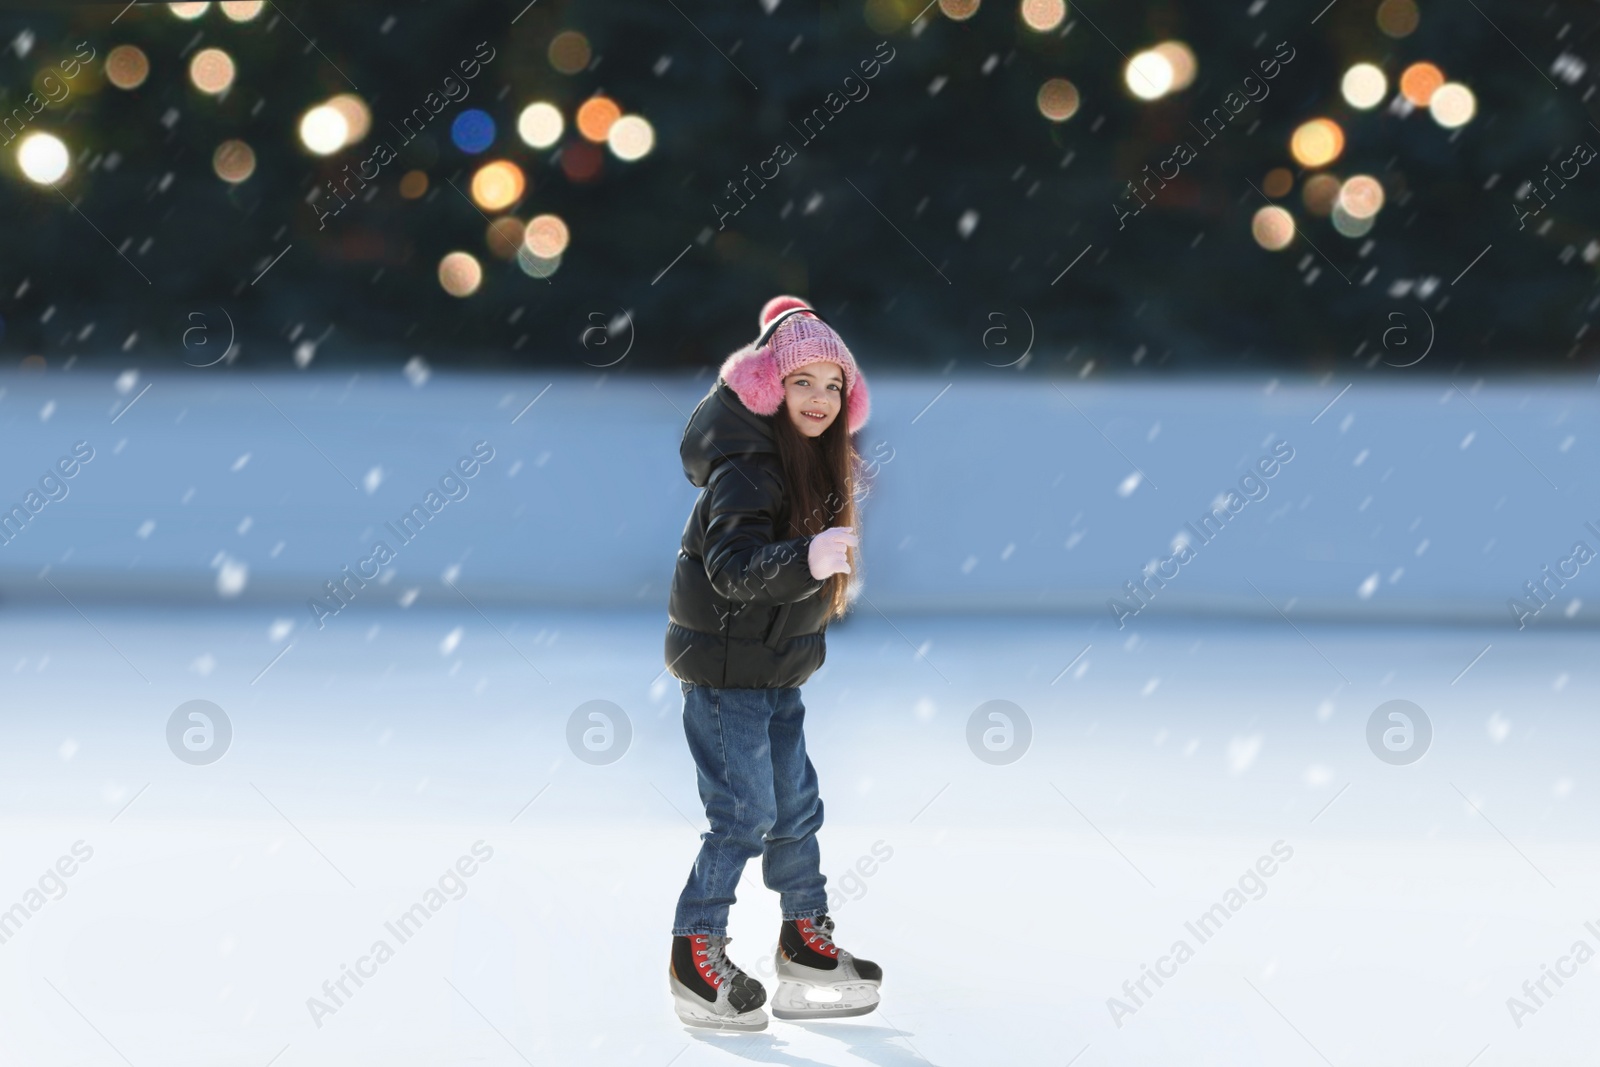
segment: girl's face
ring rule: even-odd
[[[785,395],[785,409],[794,425],[807,437],[816,437],[822,434],[837,418],[843,407],[844,380],[839,366],[829,361],[817,361],[799,368],[784,379]]]

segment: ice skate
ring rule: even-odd
[[[881,968],[873,962],[858,958],[834,944],[832,937],[834,922],[829,916],[823,915],[812,919],[785,920],[782,924],[775,963],[779,985],[772,1004],[772,1014],[777,1018],[795,1020],[859,1016],[875,1010],[880,1000]]]
[[[765,1030],[768,1020],[761,1006],[766,1001],[766,991],[759,981],[749,975],[727,958],[724,947],[732,938],[717,935],[697,934],[692,936],[674,935],[669,973],[676,1013],[685,1024],[700,1027],[746,1031]]]

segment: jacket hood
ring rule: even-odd
[[[680,456],[687,479],[697,488],[705,488],[716,464],[740,455],[778,454],[771,426],[771,417],[759,415],[748,409],[721,375],[690,417],[680,444]]]

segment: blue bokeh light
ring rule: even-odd
[[[451,126],[451,137],[454,144],[462,151],[471,154],[481,153],[493,144],[496,134],[495,122],[488,113],[480,109],[467,109],[457,116]]]

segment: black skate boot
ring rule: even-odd
[[[834,922],[828,915],[810,919],[786,920],[782,923],[775,963],[779,987],[772,1004],[772,1014],[777,1018],[793,1020],[857,1016],[872,1012],[878,1005],[882,971],[877,964],[854,956],[834,943],[832,937]],[[816,993],[826,998],[837,994],[837,999],[811,999]]]
[[[766,1001],[766,991],[759,981],[749,975],[727,958],[724,947],[732,938],[716,935],[674,935],[669,976],[677,1014],[685,1024],[702,1027],[756,1032],[766,1028],[768,1019],[761,1007]]]

